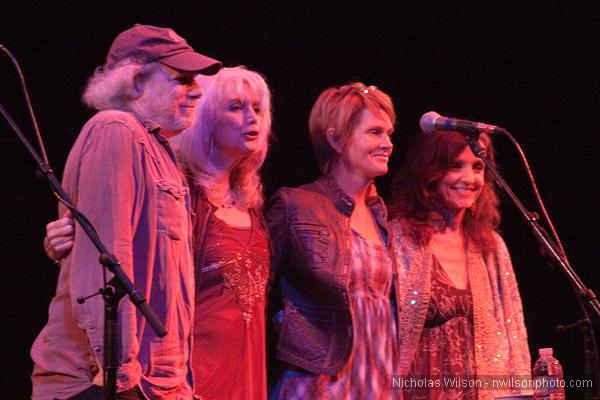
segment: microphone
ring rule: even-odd
[[[437,131],[458,131],[461,133],[465,133],[464,131],[472,132],[475,131],[479,133],[483,132],[495,134],[504,134],[504,129],[499,127],[478,122],[474,122],[467,120],[456,119],[442,116],[436,112],[431,111],[426,113],[421,117],[419,125],[424,132],[431,134]]]

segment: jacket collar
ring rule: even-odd
[[[327,195],[330,198],[337,209],[344,214],[349,217],[352,213],[355,207],[355,203],[351,196],[349,195],[339,187],[336,181],[330,175],[323,175],[316,183],[323,193]]]
[[[322,191],[331,199],[335,207],[346,216],[350,217],[355,207],[355,202],[353,198],[340,188],[334,178],[326,174],[321,177],[317,182],[317,184]],[[366,201],[368,206],[373,210],[376,218],[380,224],[385,224],[387,217],[387,212],[382,199],[378,196],[376,188],[372,180],[368,189]]]

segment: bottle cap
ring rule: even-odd
[[[541,357],[552,356],[553,354],[553,348],[540,348],[539,351],[539,356]]]

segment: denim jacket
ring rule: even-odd
[[[274,250],[271,269],[282,298],[284,314],[276,351],[278,359],[317,374],[333,375],[341,371],[347,362],[353,346],[353,318],[349,298],[349,289],[352,236],[350,218],[355,206],[353,199],[337,186],[336,182],[327,176],[312,183],[296,188],[281,188],[271,199],[267,215],[267,221]],[[372,196],[368,196],[367,201],[380,226],[386,230],[386,210],[382,200],[376,194],[372,184]]]
[[[167,140],[153,123],[140,121],[133,114],[117,110],[106,110],[98,113],[84,126],[69,155],[63,178],[64,187],[78,207],[94,224],[105,245],[120,260],[123,270],[163,322],[168,332],[166,337],[159,339],[128,299],[122,299],[119,305],[119,368],[117,372],[117,391],[125,391],[139,384],[146,398],[189,399],[192,395],[191,382],[188,378],[189,364],[189,347],[194,309],[194,283],[190,231],[190,210],[189,191]],[[98,262],[98,252],[76,224],[73,250],[62,263],[55,296],[50,305],[48,322],[34,343],[31,352],[34,362],[32,398],[38,400],[70,398],[90,387],[98,373],[104,354],[104,303],[101,296],[90,298],[83,304],[78,304],[78,297],[94,294],[103,285],[103,274]],[[63,215],[65,208],[61,206],[58,215]]]

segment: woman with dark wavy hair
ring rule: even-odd
[[[408,152],[403,166],[395,182],[390,207],[395,249],[399,266],[398,285],[401,291],[399,303],[399,334],[400,340],[399,373],[405,379],[404,396],[409,399],[440,399],[453,398],[484,399],[519,392],[520,388],[508,388],[504,390],[481,390],[470,385],[455,385],[443,378],[478,379],[484,384],[492,376],[507,379],[512,376],[521,378],[530,376],[530,359],[520,297],[509,254],[504,242],[496,231],[499,223],[498,200],[492,181],[482,160],[474,155],[463,136],[456,132],[439,132],[434,134],[422,134]],[[490,161],[494,163],[493,145],[489,137],[483,133],[479,140]],[[409,383],[411,379],[426,378],[428,382],[441,383],[437,388],[417,388]]]

